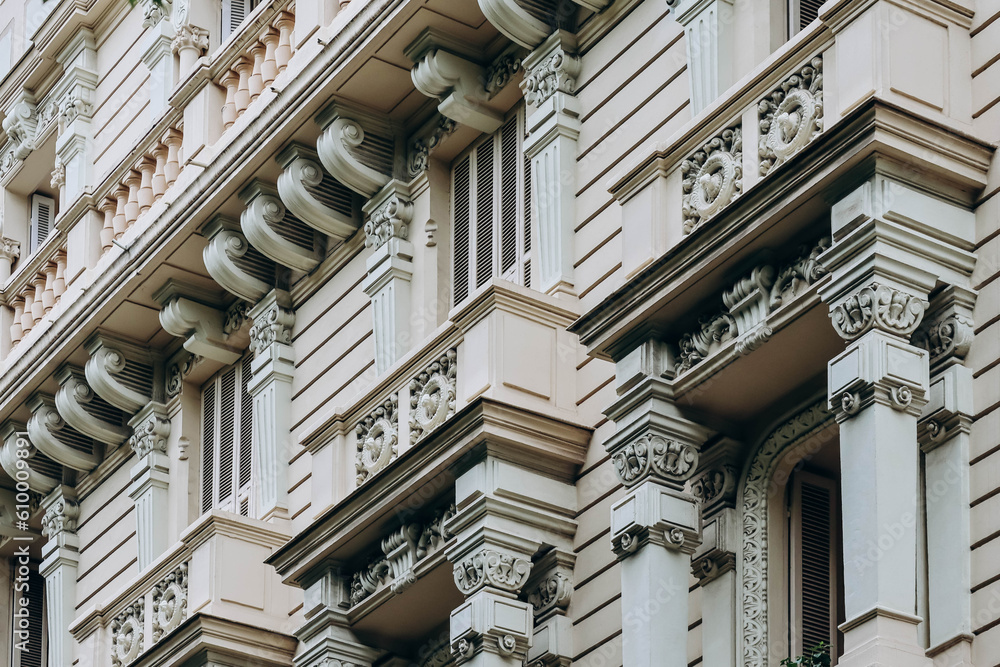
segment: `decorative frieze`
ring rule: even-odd
[[[831,318],[834,328],[840,336],[846,340],[854,340],[870,330],[875,329],[894,335],[908,338],[916,329],[923,317],[926,305],[923,300],[893,287],[874,282],[851,294],[831,310]]]
[[[767,322],[769,316],[779,308],[791,302],[828,273],[817,258],[830,247],[830,237],[824,237],[811,245],[803,246],[795,259],[777,268],[770,264],[759,265],[722,294],[721,300],[727,310],[700,318],[698,330],[682,335],[678,342],[678,374],[686,372],[712,354],[728,341],[738,339],[733,350],[739,355],[748,354],[765,343],[773,333]]]
[[[370,214],[364,226],[367,247],[378,249],[387,243],[390,239],[395,238],[406,240],[408,236],[408,228],[413,216],[413,205],[411,201],[394,192],[374,210]]]
[[[357,442],[356,467],[358,485],[362,484],[372,476],[386,467],[398,455],[398,394],[394,393],[359,423],[356,428]]]
[[[759,145],[760,164],[759,171],[761,176],[765,176],[773,169],[786,161],[814,139],[823,129],[823,62],[821,57],[815,57],[810,62],[784,81],[758,104],[760,134]]]
[[[430,555],[440,550],[451,536],[444,526],[455,514],[455,505],[439,508],[426,522],[406,523],[381,541],[381,551],[372,557],[367,565],[352,575],[350,587],[351,604],[356,605],[374,593],[380,585],[389,582],[393,593],[400,593],[417,581],[415,568]]]
[[[468,596],[486,587],[514,593],[518,593],[527,581],[532,565],[531,561],[488,548],[485,548],[468,555],[454,566],[454,580],[456,585],[463,594]]]
[[[539,106],[558,92],[569,94],[575,94],[576,78],[580,74],[581,63],[579,57],[574,53],[567,51],[561,44],[539,62],[531,64],[530,69],[526,67],[524,78],[521,85],[526,103],[535,106]]]
[[[676,481],[681,481],[690,477],[697,465],[698,457],[698,449],[690,444],[652,434],[644,434],[613,454],[612,458],[617,474],[624,485],[629,486],[646,477],[650,472],[665,479]]]
[[[145,613],[145,598],[140,598],[124,609],[111,623],[111,655],[113,667],[124,667],[134,661],[143,649]]]
[[[457,363],[457,349],[448,349],[410,382],[410,443],[414,444],[438,427],[455,414]]]
[[[691,232],[731,203],[742,193],[742,128],[738,125],[726,129],[720,134],[707,142],[681,164],[682,181],[682,194],[683,229],[686,234]]]
[[[152,595],[152,639],[154,643],[177,628],[187,618],[188,584],[188,563],[181,563],[153,588]]]

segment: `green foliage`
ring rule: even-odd
[[[783,667],[830,667],[831,663],[831,659],[829,653],[829,647],[825,642],[821,642],[807,651],[805,655],[800,656],[796,658],[786,658],[779,664]]]

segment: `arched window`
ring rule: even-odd
[[[219,372],[204,385],[202,391],[202,513],[218,508],[250,517],[252,505],[251,492],[252,470],[252,398],[248,389],[251,372],[252,353],[248,353],[243,359]]]
[[[829,647],[833,665],[843,652],[843,642],[837,627],[844,619],[838,428],[823,401],[794,416],[771,433],[752,455],[748,470],[740,485],[740,505],[744,539],[739,562],[742,646],[746,667],[777,667],[784,658],[801,656],[822,642]]]

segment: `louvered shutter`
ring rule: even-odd
[[[30,222],[30,252],[33,253],[42,245],[49,234],[55,210],[55,201],[51,198],[37,193],[32,195],[31,199]]]
[[[30,571],[27,581],[27,589],[13,592],[13,609],[17,610],[19,606],[17,600],[22,597],[27,600],[28,619],[26,643],[20,645],[21,637],[14,634],[15,624],[11,625],[11,636],[16,643],[12,648],[12,667],[42,667],[46,666],[45,653],[46,649],[45,640],[44,578],[36,571]]]
[[[237,369],[234,365],[221,374],[219,385],[219,453],[218,480],[219,487],[218,500],[219,509],[234,511],[235,479],[236,424],[237,386]]]
[[[253,9],[257,5],[257,1],[245,0],[222,0],[222,29],[223,39],[226,39],[230,35],[237,30],[246,17]]]
[[[791,0],[798,3],[798,22],[797,31],[801,30],[817,19],[819,8],[823,5],[823,0]]]
[[[476,222],[475,226],[476,268],[476,284],[477,288],[489,281],[493,274],[494,230],[494,199],[493,195],[494,181],[494,140],[484,142],[478,147],[476,158]]]
[[[526,154],[523,160],[524,203],[523,242],[523,273],[524,279],[523,283],[525,287],[531,287],[531,261],[530,257],[531,249],[531,233],[532,219],[531,215],[532,203],[531,161]]]
[[[462,302],[469,294],[471,216],[470,156],[466,156],[458,162],[453,172],[453,206],[454,232],[453,247],[454,300],[456,304]]]
[[[216,430],[216,396],[217,390],[216,383],[213,379],[204,389],[202,397],[202,513],[212,510],[216,503],[214,491],[216,475],[215,464],[218,441]]]
[[[802,654],[823,641],[828,646],[836,646],[837,560],[836,540],[837,502],[835,481],[806,473],[796,473],[791,500],[792,592],[791,619],[794,627],[792,655]]]
[[[516,114],[506,122],[500,132],[501,171],[500,176],[500,253],[501,259],[500,276],[508,280],[517,281],[518,237],[518,203],[520,199],[518,191],[518,119]]]
[[[247,354],[242,361],[241,368],[239,428],[238,475],[238,487],[239,513],[244,516],[250,516],[252,477],[253,423],[253,400],[248,387],[252,374],[252,355]]]

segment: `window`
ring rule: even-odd
[[[50,233],[55,211],[55,199],[39,193],[34,193],[30,199],[29,253],[34,253],[44,242]]]
[[[252,444],[252,398],[248,390],[251,371],[252,354],[247,354],[242,360],[222,370],[204,385],[202,393],[202,513],[217,508],[247,516],[251,516]]]
[[[823,3],[823,0],[790,0],[788,5],[789,25],[789,35],[793,36],[806,27],[818,17],[818,12]]]
[[[17,558],[11,558],[11,567],[10,620],[11,652],[9,664],[13,667],[44,667],[46,663],[46,638],[44,592],[44,578],[38,573],[36,562],[29,565],[30,570],[26,578],[19,572],[20,566]],[[22,607],[22,601],[28,603]],[[22,611],[22,616],[16,615]]]
[[[243,21],[258,5],[261,0],[222,0],[222,30],[223,40],[229,37],[232,33],[236,32]]]
[[[454,304],[460,304],[477,288],[496,277],[530,287],[531,218],[530,213],[531,190],[530,163],[523,153],[524,120],[522,108],[512,115],[498,131],[482,140],[452,165],[452,185]]]

